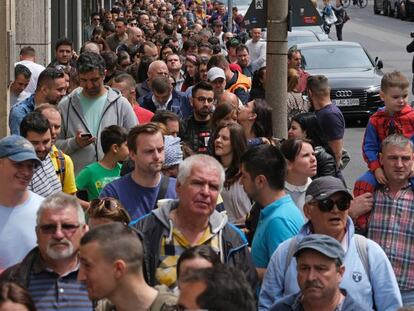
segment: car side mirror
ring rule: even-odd
[[[378,69],[382,69],[383,68],[383,64],[382,60],[380,60],[377,56],[375,59],[375,65]]]

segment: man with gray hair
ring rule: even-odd
[[[80,269],[78,279],[87,285],[88,289],[89,298],[95,300],[103,300],[97,305],[96,311],[128,310],[137,310],[137,305],[142,310],[165,310],[166,308],[175,306],[177,299],[175,295],[165,286],[161,286],[151,287],[145,282],[143,268],[143,261],[144,257],[142,243],[137,235],[136,231],[120,223],[111,223],[99,226],[86,233],[81,240],[80,253]]]
[[[173,288],[176,283],[176,266],[178,258],[184,250],[196,245],[208,245],[217,251],[223,263],[236,267],[242,271],[253,288],[257,285],[257,276],[244,234],[228,223],[226,213],[220,213],[215,210],[219,194],[223,187],[225,177],[224,170],[220,163],[211,156],[199,154],[186,158],[180,165],[176,185],[178,200],[166,200],[159,202],[158,207],[149,214],[131,224],[144,234],[144,245],[146,280],[151,286],[160,283]]]
[[[376,242],[383,248],[393,267],[401,293],[404,306],[414,306],[414,272],[412,268],[412,264],[414,260],[414,246],[412,242],[414,238],[414,229],[412,224],[412,220],[414,216],[414,193],[409,179],[411,175],[414,162],[413,153],[413,144],[411,140],[400,134],[393,134],[384,139],[382,143],[382,147],[379,159],[385,176],[389,182],[385,185],[379,187],[374,193],[374,202],[368,225],[368,237]]]
[[[63,193],[56,193],[45,199],[40,206],[37,215],[36,235],[38,246],[31,250],[20,263],[7,269],[0,277],[0,282],[5,281],[15,282],[26,288],[32,296],[38,310],[91,310],[92,302],[88,299],[86,287],[77,281],[79,265],[78,252],[80,240],[83,235],[88,229],[85,223],[85,215],[76,197]]]

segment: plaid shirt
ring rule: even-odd
[[[383,248],[393,267],[401,291],[414,290],[414,269],[412,268],[414,263],[414,225],[413,221],[414,217],[414,193],[409,184],[403,188],[393,197],[391,197],[387,188],[382,188],[376,191],[374,197],[374,208],[369,221],[368,232],[368,238],[374,240]]]

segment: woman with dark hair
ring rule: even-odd
[[[19,285],[15,283],[9,282],[5,282],[0,285],[0,309],[5,311],[10,310],[31,311],[35,311],[37,310],[33,301],[28,291]]]
[[[235,108],[232,104],[224,102],[224,103],[219,104],[215,109],[212,115],[210,121],[210,125],[211,131],[213,134],[221,122],[228,123],[232,121],[237,122],[237,108]]]
[[[266,72],[266,67],[261,67],[261,68],[255,71],[253,75],[252,82],[252,87],[250,93],[249,101],[251,101],[257,98],[261,99],[265,99],[265,92]]]
[[[289,138],[303,139],[305,138],[310,140],[313,144],[317,161],[317,173],[315,177],[328,176],[334,176],[343,179],[340,170],[343,169],[349,161],[349,157],[344,151],[341,167],[339,171],[336,167],[334,154],[330,147],[324,134],[319,125],[315,113],[303,113],[293,117],[288,133]]]
[[[189,273],[192,270],[212,267],[221,263],[220,256],[215,252],[211,246],[207,245],[199,245],[186,249],[180,256],[177,262],[176,270],[177,272],[177,280]]]
[[[285,141],[281,144],[280,149],[286,160],[287,164],[287,174],[285,182],[285,189],[286,193],[290,194],[296,205],[301,211],[303,216],[305,217],[303,211],[303,206],[305,202],[305,192],[312,180],[311,177],[315,176],[317,172],[317,163],[314,150],[310,140],[304,139],[293,139],[293,138]]]
[[[197,56],[193,55],[188,55],[186,58],[185,65],[184,82],[180,91],[185,92],[190,86],[194,85],[200,81],[198,70],[199,62]]]
[[[260,144],[264,142],[271,142],[273,135],[272,112],[270,107],[265,100],[256,98],[255,100],[249,102],[244,106],[240,109],[238,116],[238,123],[243,127],[244,133],[248,141],[249,145]]]
[[[246,139],[242,127],[235,122],[230,122],[226,124],[220,124],[213,135],[214,150],[213,155],[223,166],[225,170],[225,178],[224,187],[221,193],[224,207],[227,212],[230,222],[235,224],[244,226],[245,222],[245,218],[251,207],[251,202],[240,183],[240,159],[242,155],[247,149]]]

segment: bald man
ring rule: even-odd
[[[147,71],[148,78],[143,82],[139,84],[138,83],[137,89],[138,96],[139,98],[137,102],[142,103],[144,96],[151,92],[151,82],[154,78],[162,76],[168,77],[169,73],[168,68],[165,62],[160,60],[156,60],[149,65],[148,72]]]

